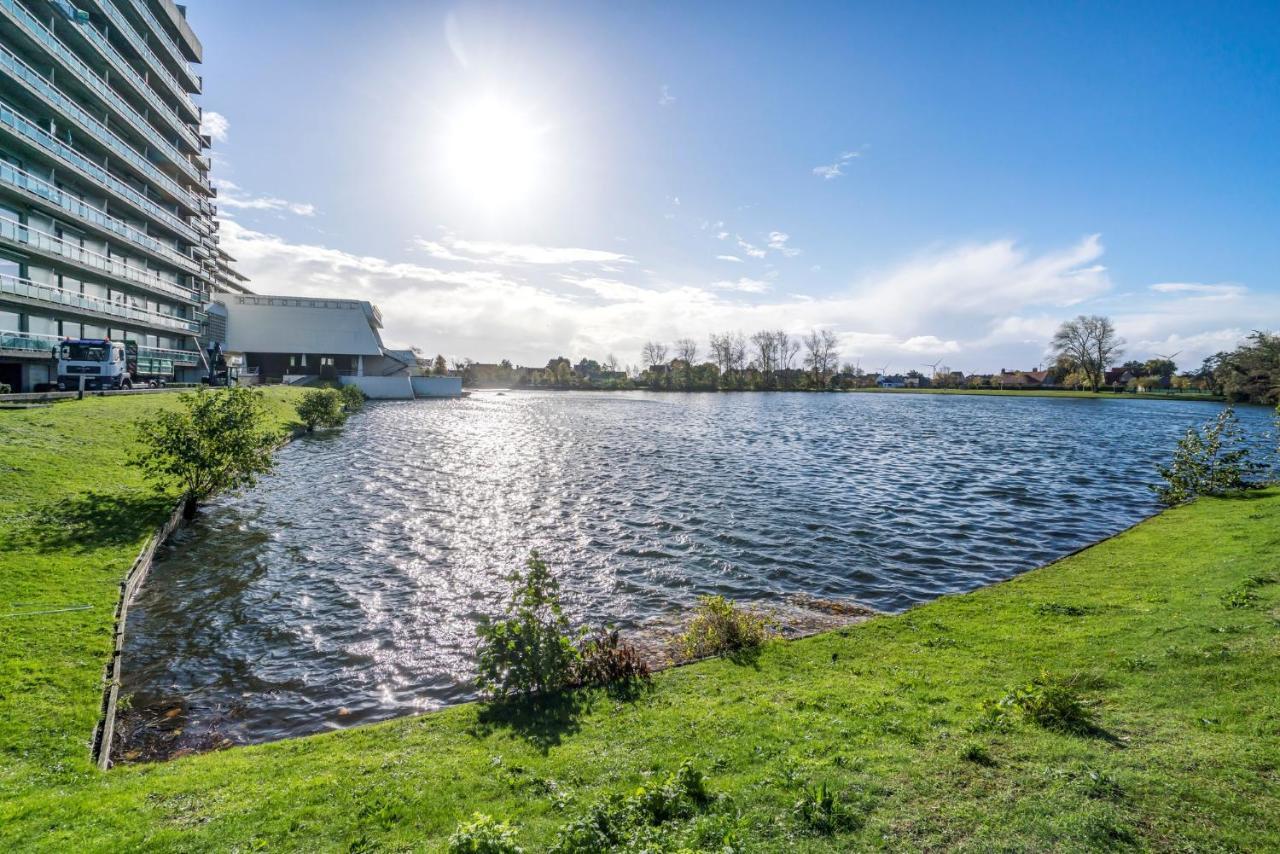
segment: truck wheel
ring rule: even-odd
[[[126,379],[121,382],[120,387],[123,390],[132,390],[132,384],[130,380]]]

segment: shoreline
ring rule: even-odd
[[[1270,408],[1268,404],[1258,404],[1241,401],[1232,402],[1222,395],[1196,394],[1140,394],[1128,392],[1041,389],[1037,390],[994,389],[876,388],[824,389],[704,389],[652,388],[645,386],[630,388],[523,386],[471,386],[464,389],[467,393],[572,392],[607,393],[644,392],[666,394],[722,394],[729,395],[755,393],[768,394],[883,394],[977,396],[1021,397],[1075,399],[1201,402]]]

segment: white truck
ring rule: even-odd
[[[137,385],[156,387],[164,384],[167,378],[158,376],[145,376],[138,373],[137,342],[105,339],[69,339],[62,340],[57,349],[57,386],[59,390],[78,390],[82,376],[85,390],[128,390]]]

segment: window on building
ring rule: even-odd
[[[306,354],[300,355],[290,355],[290,368],[302,367],[307,367]]]
[[[333,367],[335,363],[333,357],[329,356],[322,356],[320,360],[321,367]]]
[[[24,272],[22,263],[15,259],[0,254],[0,275],[15,277],[24,277]]]
[[[21,319],[19,313],[4,310],[0,310],[0,331],[9,332],[15,332],[20,331],[21,323]]]

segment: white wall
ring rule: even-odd
[[[409,377],[405,376],[373,377],[369,376],[343,376],[338,379],[342,385],[357,385],[369,399],[414,399],[414,390]]]
[[[411,378],[413,391],[416,397],[423,398],[458,397],[462,395],[462,381],[460,377],[446,376],[415,376]]]

